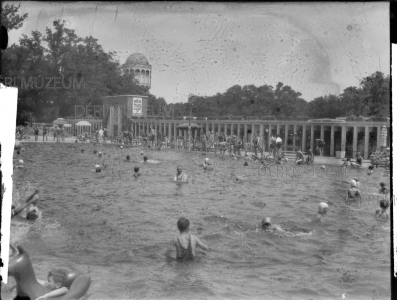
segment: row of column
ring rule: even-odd
[[[377,148],[380,148],[381,144],[381,125],[371,126],[355,126],[341,125],[287,124],[243,124],[239,123],[235,124],[216,123],[198,123],[205,131],[222,132],[221,128],[223,124],[223,132],[225,135],[230,127],[230,133],[234,134],[236,128],[238,134],[243,127],[243,143],[250,142],[252,143],[255,133],[258,133],[259,137],[265,137],[265,125],[267,128],[267,142],[269,143],[274,128],[276,131],[276,136],[282,137],[284,146],[288,139],[290,126],[292,127],[294,137],[297,135],[297,128],[302,126],[302,136],[301,143],[298,145],[293,137],[293,148],[300,147],[304,152],[308,145],[306,145],[307,139],[307,130],[310,129],[310,148],[314,149],[315,145],[314,130],[314,126],[320,127],[320,139],[324,140],[324,127],[326,126],[331,128],[330,140],[330,156],[335,156],[335,144],[334,140],[335,132],[335,127],[341,127],[341,150],[346,149],[346,139],[347,127],[353,127],[353,152],[357,153],[358,127],[365,127],[364,138],[364,158],[368,158],[369,154],[368,150],[369,140],[369,127],[377,127]],[[150,128],[155,130],[156,134],[159,131],[164,136],[181,136],[184,132],[181,130],[177,131],[177,126],[181,123],[177,122],[140,121],[134,122],[133,129],[136,135],[140,135],[145,132],[148,132]],[[250,141],[248,141],[248,127],[251,127]],[[285,130],[284,137],[280,136],[281,128]],[[198,134],[198,130],[194,130],[194,135],[196,138]],[[160,125],[160,130],[158,129]]]

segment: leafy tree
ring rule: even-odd
[[[19,4],[17,8],[14,4],[7,4],[2,8],[1,13],[1,25],[2,25],[7,28],[8,31],[18,29],[23,26],[23,21],[27,18],[28,14],[26,12],[24,15],[20,16],[18,13],[20,6]]]
[[[375,116],[390,115],[390,77],[388,76],[385,77],[383,73],[378,71],[371,75],[362,79],[360,83],[361,88],[364,93],[363,98],[363,102],[366,106],[368,111],[368,116]]]

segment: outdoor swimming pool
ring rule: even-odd
[[[14,170],[14,183],[22,199],[37,187],[40,191],[40,205],[44,217],[28,231],[15,228],[11,230],[11,240],[22,244],[29,253],[38,277],[44,279],[52,268],[76,268],[90,274],[93,280],[89,293],[101,291],[113,299],[225,299],[340,299],[344,292],[349,299],[390,299],[390,222],[375,222],[376,201],[369,201],[364,197],[361,206],[346,205],[342,199],[347,186],[340,181],[359,177],[363,193],[374,193],[382,180],[389,184],[390,177],[384,177],[384,169],[375,169],[373,175],[368,176],[365,169],[359,174],[322,173],[316,169],[293,175],[291,161],[283,173],[259,171],[254,163],[244,168],[241,160],[233,161],[212,156],[215,166],[213,171],[205,171],[197,165],[204,159],[199,153],[177,152],[173,150],[144,151],[160,164],[125,163],[124,158],[129,154],[132,160],[142,160],[141,148],[121,149],[113,145],[73,144],[26,144],[22,155],[26,168]],[[219,251],[200,254],[197,261],[187,264],[166,261],[164,254],[170,240],[177,233],[176,222],[182,215],[190,220],[192,233]],[[301,234],[294,236],[283,236],[254,230],[264,216],[271,216],[274,223]],[[330,205],[325,224],[315,225],[307,221],[316,214],[318,203],[324,201]],[[177,165],[181,165],[192,178],[188,184],[177,184],[172,181]],[[132,168],[139,164],[142,175],[139,179],[132,178]],[[108,166],[100,173],[94,173],[94,166],[104,162]],[[247,180],[237,183],[233,174],[244,176]],[[94,150],[105,152],[102,159],[93,154]],[[11,299],[12,295],[2,293],[2,299]],[[80,155],[80,149],[85,149],[86,155]]]

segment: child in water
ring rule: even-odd
[[[318,206],[318,212],[314,218],[313,217],[312,222],[320,222],[324,223],[325,221],[325,216],[328,210],[328,204],[324,202],[320,202]]]
[[[386,219],[388,218],[387,209],[389,208],[390,204],[388,200],[381,200],[380,203],[380,208],[377,209],[375,213],[375,217],[377,220],[382,219]]]
[[[172,240],[166,252],[166,256],[170,258],[170,253],[174,247],[176,250],[176,259],[180,261],[187,260],[193,260],[195,256],[196,245],[205,250],[210,250],[210,247],[205,244],[201,242],[199,238],[189,233],[189,229],[190,223],[188,219],[184,218],[180,218],[177,223],[177,226],[180,232],[180,235],[175,237]]]
[[[139,167],[134,167],[134,175],[132,175],[136,178],[137,178],[142,175],[139,173]]]
[[[270,217],[266,217],[266,218],[262,220],[262,229],[265,231],[278,231],[283,232],[284,230],[280,227],[277,225],[271,224],[271,219]]]
[[[35,299],[37,300],[50,298],[64,295],[68,292],[68,288],[65,287],[66,279],[67,281],[67,276],[66,272],[60,269],[55,269],[51,271],[50,271],[48,275],[48,281],[37,279],[38,282],[44,287],[51,290],[52,291],[45,294]],[[11,292],[12,290],[16,288],[16,286],[12,286],[14,287],[9,288],[7,292]]]
[[[52,290],[52,291],[44,295],[37,298],[36,300],[41,299],[45,299],[53,297],[61,296],[67,293],[69,289],[65,287],[65,283],[67,279],[67,275],[66,272],[60,269],[55,269],[51,271],[50,271],[48,275],[48,281],[46,281],[38,280],[40,284],[47,288],[48,289]]]

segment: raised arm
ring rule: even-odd
[[[17,215],[21,212],[28,206],[37,199],[34,199],[34,198],[39,192],[37,189],[25,202],[25,203],[19,206],[12,211],[12,213],[11,217],[13,217]]]
[[[54,290],[44,295],[37,298],[36,300],[40,299],[44,299],[54,297],[61,296],[67,294],[68,290],[66,287],[61,287],[61,288]]]
[[[196,238],[196,244],[201,248],[205,250],[209,250],[211,248],[202,242],[201,241],[198,237],[194,237]]]

